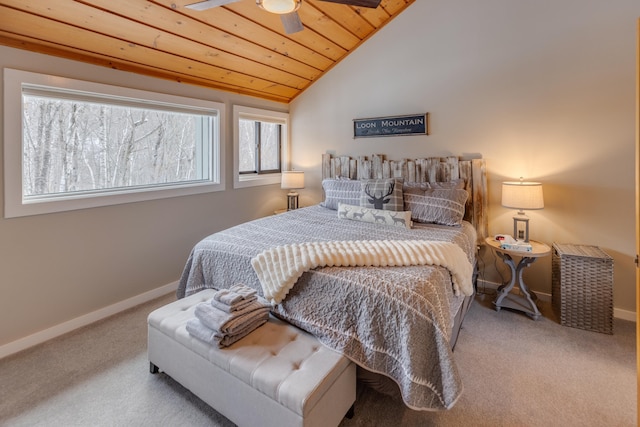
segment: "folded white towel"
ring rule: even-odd
[[[257,295],[257,290],[249,287],[243,284],[235,284],[229,288],[230,291],[235,292],[235,293],[240,295],[245,299],[247,299]]]
[[[216,336],[216,332],[211,329],[206,327],[198,318],[193,318],[188,320],[186,325],[186,329],[189,334],[202,341],[211,344],[216,344],[219,340]]]
[[[257,300],[257,295],[249,299],[241,299],[231,305],[229,305],[214,299],[211,300],[211,304],[216,308],[227,313],[232,313],[232,312],[241,310],[247,307],[248,305]]]
[[[257,291],[243,284],[236,284],[227,289],[222,289],[214,293],[212,303],[215,307],[227,312],[235,311],[243,308],[251,301],[255,301],[257,298]]]
[[[227,289],[221,289],[214,294],[212,301],[217,302],[221,305],[226,305],[230,306],[239,302],[243,300],[242,295],[238,294]]]
[[[215,331],[219,331],[221,335],[234,333],[241,328],[244,323],[250,323],[254,318],[262,316],[269,313],[271,306],[267,301],[262,298],[258,298],[240,310],[230,312],[226,312],[218,309],[212,305],[211,301],[203,302],[196,305],[195,310],[195,316],[207,327]]]
[[[267,322],[269,318],[269,314],[267,311],[263,316],[257,317],[251,322],[243,325],[243,328],[238,330],[233,334],[229,334],[225,335],[219,339],[217,343],[219,347],[223,347],[228,346],[234,343],[248,335],[255,330]]]
[[[189,334],[206,343],[220,347],[220,348],[228,346],[245,337],[268,321],[269,316],[267,312],[266,317],[257,318],[252,322],[245,325],[245,327],[233,335],[220,335],[218,331],[215,331],[205,326],[199,319],[195,318],[190,319],[187,321],[186,328]]]

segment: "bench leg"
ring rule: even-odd
[[[349,409],[345,416],[348,419],[352,419],[355,414],[355,402]]]
[[[154,364],[151,361],[150,363],[150,373],[155,374],[157,374],[159,371],[159,367]]]

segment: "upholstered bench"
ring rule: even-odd
[[[205,290],[189,297],[173,302],[154,311],[148,317],[148,356],[152,373],[163,371],[230,420],[240,426],[337,426],[346,414],[352,414],[356,385],[356,369],[354,364],[342,355],[324,346],[309,334],[272,316],[269,321],[233,345],[221,349],[193,338],[186,330],[186,322],[194,316],[195,305],[212,298],[214,290]]]

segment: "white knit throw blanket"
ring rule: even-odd
[[[447,268],[452,276],[455,294],[471,295],[473,291],[472,280],[473,267],[460,247],[449,242],[410,240],[369,240],[365,241],[326,241],[284,245],[265,250],[254,257],[251,262],[263,288],[265,298],[275,304],[281,303],[303,272],[319,267],[332,266],[390,266],[435,265]]]

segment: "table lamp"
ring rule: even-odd
[[[304,171],[283,171],[281,175],[281,188],[290,190],[287,195],[288,199],[288,203],[287,210],[293,210],[298,208],[298,193],[294,190],[304,188]]]
[[[521,179],[519,182],[502,182],[502,206],[510,208],[518,209],[517,215],[513,217],[514,223],[514,228],[513,235],[515,239],[529,242],[529,219],[523,210],[543,209],[544,207],[542,184],[538,182],[526,182]],[[522,223],[524,228],[518,226]]]

